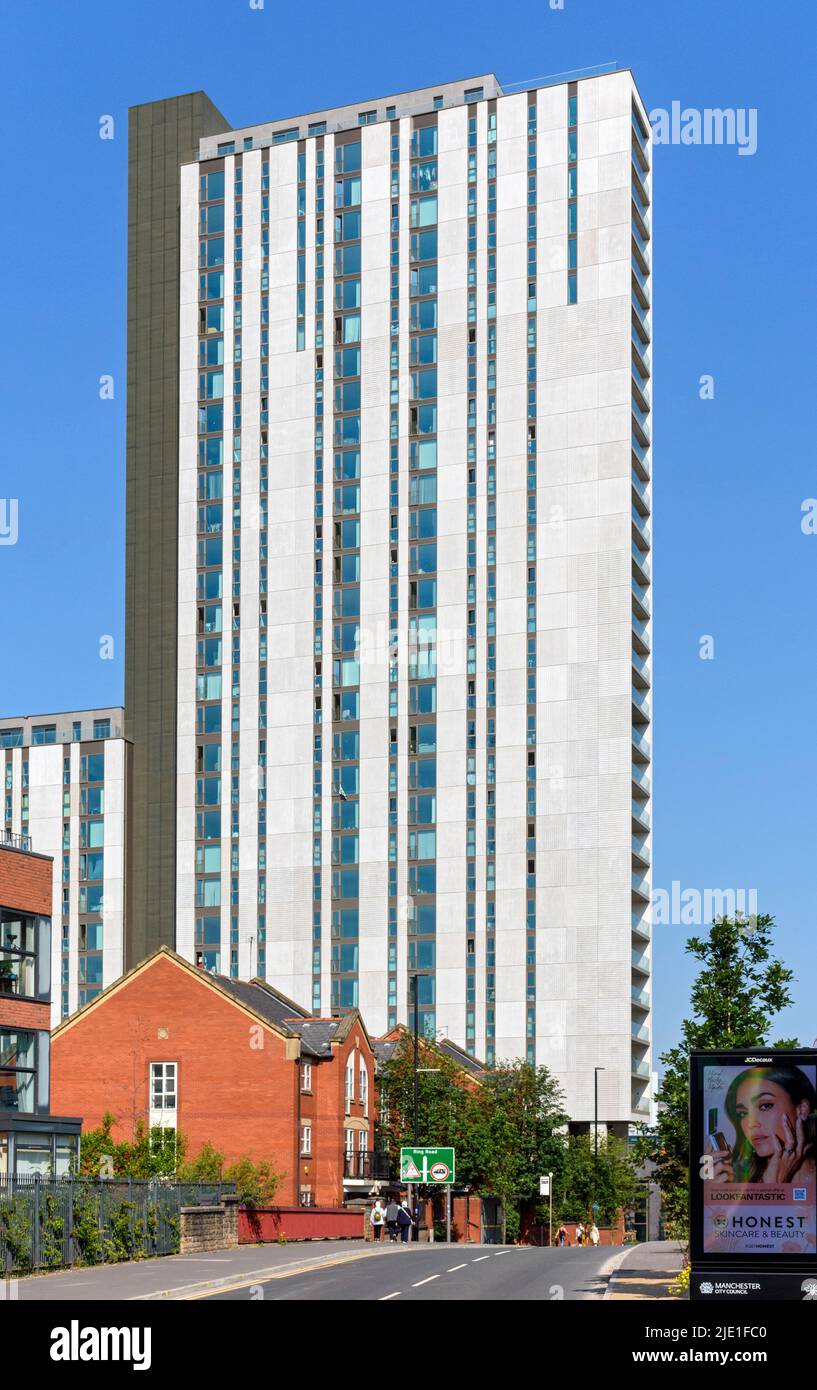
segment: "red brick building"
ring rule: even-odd
[[[0,837],[0,1177],[63,1174],[68,1172],[75,1155],[81,1120],[56,1118],[50,1114],[50,1055],[51,917],[53,859],[30,852],[21,837]]]
[[[98,1127],[107,1111],[115,1116],[114,1138],[131,1139],[139,1121],[178,1129],[188,1140],[187,1158],[193,1158],[209,1139],[229,1162],[248,1154],[253,1160],[269,1159],[285,1176],[275,1200],[283,1205],[333,1205],[369,1191],[369,1156],[374,1147],[374,1054],[365,1026],[356,1010],[340,1018],[317,1019],[263,981],[241,982],[201,971],[164,946],[58,1027],[52,1038],[52,1086],[55,1103],[83,1114],[85,1129]]]

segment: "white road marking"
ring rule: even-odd
[[[461,1269],[466,1267],[466,1263],[463,1263],[451,1268],[446,1271],[449,1272],[454,1272]]]
[[[503,1255],[508,1255],[513,1252],[509,1250],[502,1250],[504,1251],[497,1252],[497,1257],[501,1257]]]
[[[377,1301],[388,1301],[400,1295],[401,1291],[397,1291],[383,1297]]]
[[[440,1276],[435,1274],[423,1280],[413,1284],[412,1287],[419,1287],[440,1277]]]
[[[476,1258],[471,1263],[477,1263],[486,1260],[491,1257],[486,1255],[486,1256]]]

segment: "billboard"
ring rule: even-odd
[[[693,1265],[766,1268],[817,1267],[817,1050],[758,1049],[747,1051],[692,1052],[690,1056],[690,1242]]]

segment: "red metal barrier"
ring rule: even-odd
[[[363,1239],[365,1212],[358,1210],[298,1206],[300,1207],[279,1207],[249,1210],[243,1207],[239,1210],[238,1227],[238,1244],[257,1243],[273,1243],[283,1239],[294,1241],[314,1239]]]

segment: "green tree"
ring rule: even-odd
[[[554,1172],[554,1181],[561,1180],[565,1164],[565,1128],[569,1119],[563,1108],[563,1096],[558,1084],[546,1068],[518,1060],[498,1066],[486,1074],[478,1104],[474,1110],[469,1138],[473,1185],[480,1195],[497,1197],[501,1200],[503,1213],[503,1240],[517,1236],[523,1207],[538,1198],[540,1175]]]
[[[273,1200],[284,1174],[277,1171],[269,1159],[253,1160],[246,1154],[229,1164],[209,1140],[192,1160],[186,1161],[187,1141],[182,1132],[155,1127],[151,1130],[137,1122],[134,1141],[118,1141],[113,1138],[114,1115],[106,1113],[99,1128],[82,1134],[80,1173],[84,1176],[99,1177],[105,1160],[111,1161],[114,1178],[152,1179],[160,1177],[193,1183],[234,1183],[241,1202],[260,1206]]]
[[[657,1094],[658,1112],[656,1133],[641,1135],[635,1148],[640,1161],[651,1160],[655,1165],[655,1178],[660,1184],[668,1234],[685,1237],[688,1230],[689,1141],[688,1124],[688,1058],[692,1049],[783,1047],[798,1045],[794,1039],[768,1041],[773,1018],[793,1001],[789,988],[794,973],[772,957],[773,916],[765,915],[746,919],[740,916],[715,918],[706,936],[689,938],[685,951],[703,964],[691,991],[692,1016],[682,1022],[680,1043],[660,1056],[665,1072]]]
[[[429,1041],[422,1041],[420,1053],[419,1094],[420,1143],[424,1145],[455,1145],[457,1180],[481,1196],[501,1200],[506,1237],[514,1238],[519,1228],[522,1206],[537,1199],[539,1176],[550,1171],[560,1175],[564,1162],[566,1116],[559,1087],[547,1069],[519,1061],[501,1065],[475,1077]],[[401,1147],[413,1144],[413,1039],[406,1033],[379,1077],[382,1121],[381,1138],[396,1168]]]
[[[186,1139],[180,1132],[156,1127],[149,1129],[141,1121],[137,1122],[133,1141],[116,1141],[112,1134],[115,1118],[111,1113],[105,1113],[100,1128],[82,1132],[80,1172],[83,1176],[99,1177],[105,1160],[110,1160],[115,1178],[151,1179],[161,1177],[172,1178],[183,1161],[186,1150]]]
[[[482,1081],[473,1077],[433,1043],[423,1039],[420,1045],[418,1088],[419,1098],[420,1143],[424,1145],[456,1145],[457,1151],[458,1180],[460,1176],[460,1153],[464,1157],[473,1092],[481,1087]],[[394,1168],[398,1166],[400,1148],[414,1143],[414,1085],[413,1038],[406,1032],[401,1037],[391,1057],[378,1073],[380,1109],[379,1138]]]
[[[570,1136],[567,1145],[562,1183],[556,1185],[558,1219],[564,1221],[596,1222],[603,1225],[613,1225],[620,1210],[633,1206],[639,1194],[641,1185],[636,1175],[638,1163],[627,1143],[609,1135],[600,1135],[596,1154],[593,1133]]]

